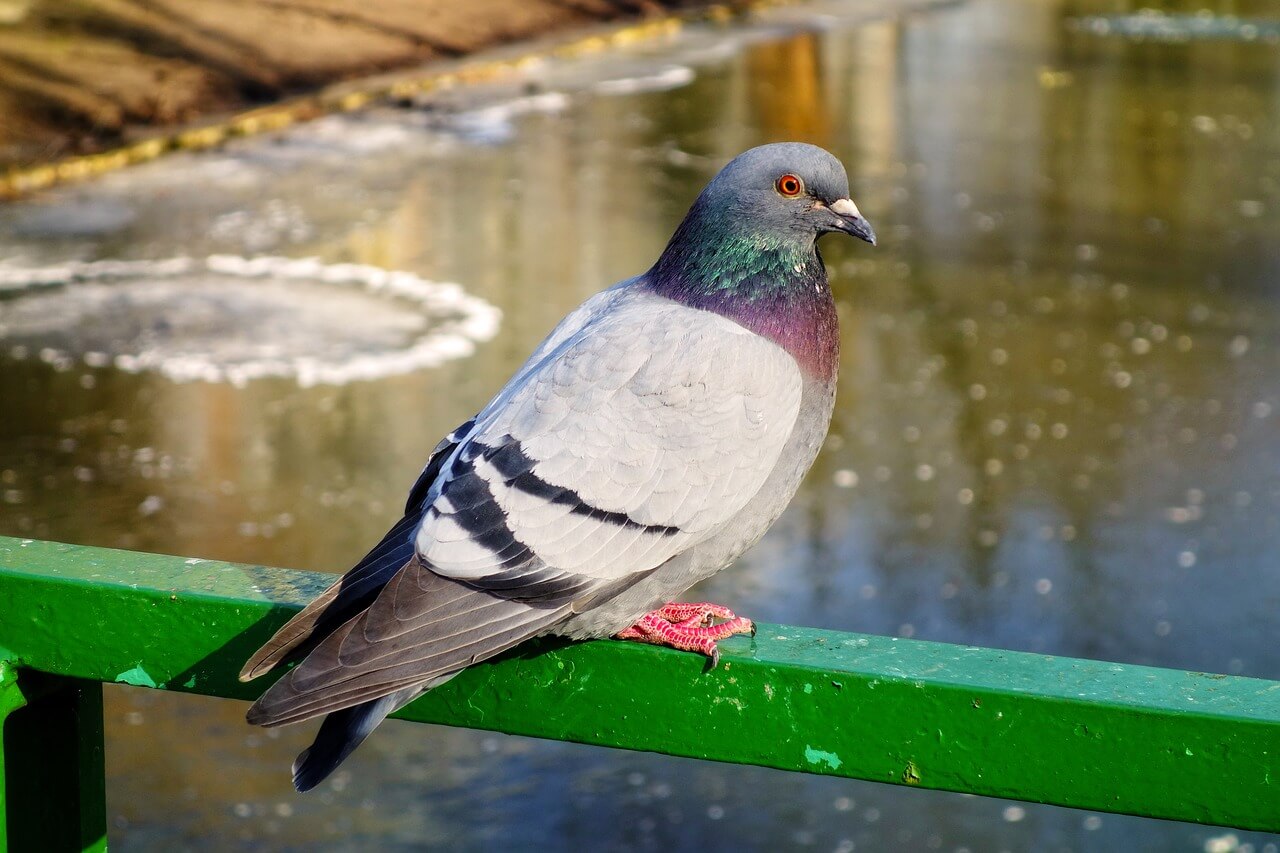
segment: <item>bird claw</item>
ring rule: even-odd
[[[672,602],[641,617],[634,625],[615,635],[619,639],[643,642],[689,651],[701,652],[709,658],[709,669],[714,669],[719,663],[719,651],[715,642],[734,635],[749,633],[754,636],[755,627],[751,620],[736,615],[729,608],[709,603],[694,603]],[[716,624],[715,619],[725,620]]]

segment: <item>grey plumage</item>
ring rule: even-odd
[[[832,414],[837,346],[834,307],[814,242],[823,231],[840,230],[874,239],[851,202],[840,163],[819,149],[792,144],[759,148],[739,157],[704,192],[654,269],[590,298],[561,322],[487,407],[439,444],[411,492],[404,517],[361,562],[289,623],[247,663],[240,677],[253,678],[287,662],[302,661],[267,691],[248,712],[250,723],[273,726],[330,714],[312,747],[295,763],[295,784],[303,791],[320,782],[389,713],[462,669],[543,632],[576,638],[610,636],[730,562],[761,537],[790,500],[817,452]],[[794,176],[808,188],[803,196],[791,196],[779,175]]]

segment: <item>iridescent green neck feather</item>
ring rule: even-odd
[[[839,355],[839,337],[835,309],[824,266],[812,236],[788,231],[761,233],[725,225],[728,217],[704,216],[701,203],[696,203],[655,265],[645,276],[645,285],[656,293],[686,305],[720,314],[787,349],[809,376],[826,381],[834,380]]]

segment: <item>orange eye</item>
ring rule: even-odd
[[[803,183],[798,176],[791,174],[783,174],[776,182],[775,187],[780,194],[786,197],[795,197],[800,195],[803,190]]]

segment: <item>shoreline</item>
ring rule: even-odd
[[[464,85],[497,81],[546,58],[580,55],[669,36],[689,22],[727,22],[773,2],[735,2],[731,4],[705,4],[668,0],[662,5],[624,6],[592,4],[591,9],[607,6],[619,13],[605,22],[553,17],[545,20],[546,30],[528,32],[513,39],[493,39],[461,55],[418,58],[395,70],[322,80],[305,91],[284,93],[264,104],[221,102],[180,122],[126,123],[114,129],[95,126],[81,131],[94,151],[68,151],[45,139],[40,151],[51,156],[18,158],[14,151],[30,151],[42,137],[36,132],[33,145],[20,146],[0,137],[0,165],[0,200],[13,199],[61,184],[75,182],[174,152],[209,149],[231,139],[280,129],[328,114],[358,110],[374,103],[411,98]],[[47,123],[45,136],[68,133],[66,113],[58,120]],[[5,39],[13,31],[0,28],[0,69],[5,68]],[[303,0],[314,5],[341,5],[346,0]],[[10,91],[0,87],[0,111]],[[499,5],[521,4],[524,0],[495,0]],[[277,0],[249,0],[253,4],[273,5]],[[565,6],[576,13],[582,6]]]

